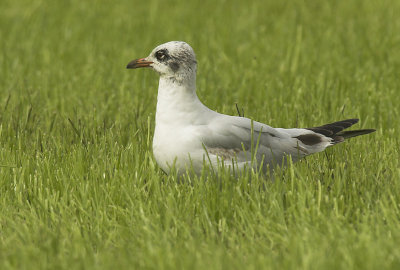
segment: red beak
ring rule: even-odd
[[[145,67],[150,67],[150,66],[153,62],[145,60],[147,59],[145,58],[139,58],[141,59],[136,59],[128,63],[127,67],[125,68],[129,69],[133,69]]]

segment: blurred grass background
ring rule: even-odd
[[[400,269],[400,199],[399,132],[400,2],[394,0],[372,1],[199,1],[51,1],[1,0],[0,8],[0,269],[7,269],[205,269]],[[184,40],[194,48],[198,59],[198,95],[207,106],[222,113],[236,114],[235,102],[244,110],[245,116],[279,127],[313,126],[347,118],[360,117],[360,128],[377,128],[377,133],[352,140],[292,166],[271,183],[254,176],[251,186],[246,178],[234,180],[223,174],[217,179],[191,179],[190,183],[178,183],[174,176],[165,176],[158,168],[151,154],[158,76],[149,70],[127,71],[124,66],[132,59],[147,56],[155,46],[171,40]]]

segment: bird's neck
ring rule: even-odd
[[[210,110],[200,102],[196,93],[196,77],[194,73],[193,76],[187,77],[182,80],[178,78],[161,76],[159,82],[156,117],[156,126],[161,124],[173,125],[178,123],[182,124],[189,123],[196,123],[200,113],[208,113]]]

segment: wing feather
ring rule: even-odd
[[[300,139],[295,138],[285,129],[277,129],[261,123],[243,117],[225,116],[213,120],[210,125],[208,131],[204,133],[202,140],[209,153],[218,155],[224,157],[234,155],[238,162],[247,162],[251,160],[251,150],[257,150],[255,156],[260,163],[262,159],[266,165],[274,162],[281,162],[286,155],[291,155],[293,159],[297,159],[309,154],[315,152],[315,146],[310,148],[309,145],[303,144]],[[311,131],[303,129],[299,129],[296,133],[298,135],[305,133],[315,133]]]

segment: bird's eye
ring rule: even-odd
[[[161,61],[165,61],[167,58],[167,54],[165,50],[160,50],[156,52],[155,55],[157,59],[157,60]]]

